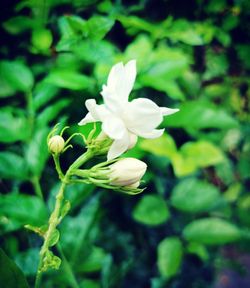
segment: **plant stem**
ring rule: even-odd
[[[41,187],[38,176],[33,176],[35,177],[32,177],[31,181],[34,189],[37,196],[41,198],[43,201],[44,199]]]
[[[56,197],[56,201],[54,210],[51,215],[49,221],[49,226],[47,232],[46,232],[43,245],[40,251],[40,256],[37,274],[36,276],[35,287],[36,288],[40,287],[41,278],[43,265],[44,258],[49,248],[50,241],[54,231],[59,223],[60,209],[61,208],[64,197],[64,193],[66,185],[66,181],[63,181],[61,185],[60,189]]]
[[[93,152],[91,150],[87,150],[87,151],[75,160],[75,161],[69,168],[65,175],[65,177],[62,173],[60,180],[61,178],[61,186],[59,191],[56,197],[55,207],[49,219],[49,224],[48,229],[44,237],[44,242],[40,251],[40,256],[36,278],[35,283],[35,288],[39,288],[40,286],[41,281],[42,273],[44,270],[44,259],[49,249],[51,241],[51,239],[56,228],[60,221],[59,219],[60,217],[60,213],[64,198],[64,194],[66,186],[66,185],[70,183],[71,172],[75,169],[77,169],[94,156]],[[58,161],[55,161],[57,171],[59,171],[59,176],[61,169],[59,163],[59,158]],[[57,165],[59,165],[59,169],[58,167]]]

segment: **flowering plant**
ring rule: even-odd
[[[41,277],[42,273],[50,268],[58,269],[62,260],[51,251],[51,247],[57,244],[60,235],[57,227],[69,210],[70,208],[70,203],[64,199],[64,195],[66,186],[72,183],[87,183],[128,194],[132,195],[140,193],[144,190],[139,187],[140,181],[146,170],[147,165],[142,161],[132,158],[119,158],[124,152],[131,148],[136,144],[138,136],[146,138],[157,138],[163,134],[164,129],[156,129],[162,121],[164,116],[172,114],[179,110],[162,107],[158,107],[152,100],[140,98],[129,102],[128,98],[134,84],[136,75],[136,60],[131,60],[125,65],[119,63],[113,66],[108,77],[107,85],[103,85],[101,95],[103,96],[104,104],[98,105],[94,99],[87,100],[85,104],[89,112],[80,122],[79,125],[84,125],[88,123],[100,121],[102,124],[102,132],[95,138],[95,128],[90,132],[87,138],[83,134],[77,133],[73,134],[65,141],[62,134],[69,127],[65,127],[58,136],[56,126],[51,132],[48,137],[48,147],[53,157],[58,175],[61,181],[61,187],[56,197],[56,201],[54,209],[50,216],[48,225],[40,227],[34,227],[26,224],[26,228],[30,229],[42,236],[45,239],[40,252],[40,258],[35,287],[40,287]],[[60,156],[69,148],[73,146],[70,143],[71,139],[78,134],[82,137],[86,146],[86,152],[79,156],[69,167],[66,172],[63,172],[60,165]],[[99,155],[106,156],[107,160],[97,164],[88,169],[83,169],[83,165],[91,159]]]

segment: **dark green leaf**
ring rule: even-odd
[[[206,218],[202,219],[196,220],[186,226],[183,231],[183,235],[186,240],[208,245],[220,245],[233,242],[240,240],[241,236],[241,232],[239,228],[233,224],[222,219],[216,218]]]
[[[0,78],[4,78],[6,82],[10,84],[15,90],[25,92],[29,91],[32,87],[34,83],[34,80],[33,75],[31,71],[27,66],[22,63],[18,61],[2,61],[0,64]]]
[[[168,208],[164,199],[157,195],[145,195],[136,206],[133,212],[133,218],[137,221],[144,224],[153,226],[155,225],[159,225],[164,223],[168,220],[170,216]]]
[[[24,276],[22,271],[20,269],[15,263],[15,262],[10,259],[4,252],[0,247],[0,287],[17,288],[27,288],[29,287],[27,281]]]
[[[198,180],[194,178],[190,178],[192,179],[187,179],[180,182],[174,189],[172,193],[171,200],[172,205],[176,208],[182,211],[193,213],[206,211],[213,207],[219,199],[220,195],[218,189],[214,186],[210,184],[203,181]]]
[[[12,179],[18,179],[22,180],[28,178],[28,170],[27,165],[24,159],[20,156],[16,154],[9,152],[0,152],[0,164],[1,162],[0,169],[0,176],[1,178]]]

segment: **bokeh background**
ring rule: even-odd
[[[162,0],[121,1],[97,0],[27,0],[23,1],[3,1],[1,6],[0,119],[0,245],[9,258],[1,252],[0,287],[20,287],[22,280],[7,283],[5,279],[14,268],[12,260],[20,267],[32,288],[37,266],[39,249],[42,243],[40,237],[23,228],[25,224],[44,225],[52,208],[59,183],[46,143],[47,134],[56,123],[70,126],[65,135],[80,131],[86,135],[93,126],[78,127],[77,123],[85,116],[86,110],[84,103],[87,98],[94,98],[101,104],[100,91],[113,64],[137,59],[138,76],[131,97],[145,97],[151,99],[161,106],[180,108],[180,112],[165,118],[162,127],[167,127],[163,137],[153,140],[140,139],[137,146],[126,155],[144,160],[149,165],[144,184],[147,188],[141,195],[128,196],[86,185],[70,185],[65,196],[71,203],[71,210],[60,226],[60,245],[53,250],[64,260],[60,270],[45,273],[42,287],[107,288],[117,287],[162,288],[250,287],[250,231],[250,180],[249,71],[250,67],[249,26],[250,2],[246,0],[194,0],[190,1]],[[63,155],[62,165],[65,170],[84,150],[84,146],[80,138],[74,138],[74,147]]]

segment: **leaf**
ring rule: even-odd
[[[46,104],[52,99],[56,96],[59,90],[58,88],[51,84],[46,83],[46,82],[43,81],[36,85],[33,93],[34,97],[33,103],[34,105],[34,109],[37,110]]]
[[[18,229],[24,225],[29,224],[33,226],[41,226],[46,222],[47,218],[47,210],[45,205],[43,201],[39,198],[35,196],[31,196],[22,194],[11,193],[6,195],[0,195],[0,220],[2,216],[3,222],[2,220],[3,231],[13,231]]]
[[[140,143],[140,147],[141,149],[151,153],[158,156],[165,156],[171,159],[177,152],[177,149],[173,138],[169,135],[164,133],[161,137],[154,139],[143,139]]]
[[[153,226],[162,224],[166,222],[170,217],[170,214],[168,208],[164,199],[157,195],[147,195],[142,198],[139,202],[134,209],[133,214],[133,218],[137,221],[144,224]]]
[[[10,19],[3,23],[3,26],[6,31],[11,34],[16,35],[24,32],[29,29],[31,29],[34,27],[35,23],[35,22],[31,17],[23,16],[19,16],[11,18]]]
[[[186,179],[180,182],[174,189],[171,196],[171,202],[174,207],[179,210],[186,212],[192,213],[203,212],[208,210],[212,208],[220,198],[220,194],[217,188],[210,184],[203,181],[198,180],[194,178]]]
[[[10,259],[4,252],[0,247],[0,287],[17,288],[27,288],[29,287],[27,281],[24,276],[22,271],[20,269],[15,263],[15,262]]]
[[[193,159],[196,166],[201,167],[206,167],[218,164],[224,161],[224,156],[221,150],[217,147],[211,143],[206,141],[200,140],[202,141],[192,142],[188,142],[181,147],[180,151],[184,158],[189,159]]]
[[[203,244],[210,245],[221,245],[233,242],[240,240],[241,236],[241,231],[238,227],[233,224],[222,219],[216,218],[205,218],[197,220],[190,223],[185,227],[183,231],[183,235],[186,240]]]
[[[91,273],[100,271],[102,269],[106,255],[104,249],[99,247],[93,246],[88,256],[83,259],[77,266],[77,272],[87,273]]]
[[[86,76],[74,71],[62,70],[54,70],[46,77],[44,81],[48,83],[52,84],[58,87],[63,88],[74,90],[80,90],[87,89],[93,87],[94,84],[92,78]]]
[[[49,156],[47,144],[47,137],[49,130],[48,128],[45,128],[41,129],[37,129],[32,139],[29,143],[27,147],[27,149],[25,153],[25,158],[28,165],[29,170],[32,176],[33,175],[40,176],[42,172],[48,157]]]
[[[180,268],[182,262],[183,250],[181,241],[176,237],[168,237],[161,241],[157,248],[157,265],[160,272],[163,277],[170,278],[176,275],[178,272]]]
[[[11,143],[13,142],[26,140],[30,133],[27,121],[25,117],[20,113],[22,115],[14,115],[11,110],[4,109],[0,109],[0,142],[7,143]]]
[[[57,244],[58,240],[59,242],[60,235],[59,231],[56,229],[55,229],[52,234],[50,239],[48,243],[48,246],[51,247]]]
[[[23,180],[28,178],[28,172],[27,165],[24,159],[20,156],[11,152],[0,152],[0,164],[1,162],[0,169],[0,177],[6,179],[16,179]]]
[[[29,249],[18,253],[15,257],[15,261],[20,268],[22,269],[23,273],[27,276],[33,276],[36,274],[39,260],[39,249],[37,248],[31,248]]]
[[[7,83],[8,83],[17,91],[27,92],[30,91],[34,83],[34,80],[33,75],[31,71],[27,66],[22,63],[18,61],[1,61],[0,64],[0,78],[4,78]]]
[[[100,40],[110,31],[114,24],[114,20],[110,17],[98,16],[92,16],[87,22],[87,27],[88,31],[87,36],[95,40]]]
[[[43,110],[37,117],[36,122],[36,124],[39,129],[43,127],[48,125],[51,121],[55,120],[57,116],[63,108],[64,109],[70,102],[70,100],[66,99],[62,99],[52,104],[48,107]]]
[[[48,270],[49,269],[53,269],[58,270],[61,264],[61,259],[57,256],[53,254],[54,253],[49,250],[47,250],[44,259],[43,265],[41,269],[42,272],[44,272]]]
[[[51,31],[47,29],[43,29],[39,28],[40,29],[34,29],[32,32],[32,36],[31,41],[33,46],[40,51],[48,50],[52,44],[53,38]]]
[[[178,127],[183,128],[187,130],[192,129],[203,129],[208,128],[227,129],[239,126],[238,125],[238,122],[228,114],[222,109],[217,108],[209,102],[199,101],[191,101],[183,103],[180,107],[180,112],[176,113],[165,118],[162,125],[170,127]]]

